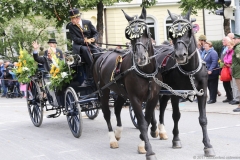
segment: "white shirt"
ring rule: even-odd
[[[83,28],[82,19],[81,18],[79,23],[81,27],[82,28]]]

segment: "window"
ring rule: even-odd
[[[172,24],[172,20],[170,16],[166,18],[165,25],[165,40],[168,40],[169,37],[168,32],[169,28]],[[172,13],[173,16],[179,16],[177,15]]]

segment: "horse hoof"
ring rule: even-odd
[[[204,151],[206,157],[214,157],[215,156],[215,152],[214,152],[213,148],[205,148]]]
[[[168,138],[167,134],[165,133],[159,133],[160,140],[167,140]]]
[[[173,149],[177,149],[182,148],[181,141],[172,141],[173,146],[172,147]]]
[[[118,142],[121,138],[122,137],[115,137]]]
[[[115,149],[115,148],[119,148],[118,142],[111,142],[110,144],[110,148]]]
[[[156,131],[151,131],[150,133],[153,138],[157,138],[159,133],[158,133],[157,129]]]
[[[154,155],[149,155],[151,156],[146,156],[146,160],[157,160],[156,156]]]
[[[141,154],[146,154],[146,152],[145,147],[141,146],[138,146],[138,153]]]

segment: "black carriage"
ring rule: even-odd
[[[61,91],[54,91],[49,88],[50,78],[51,78],[49,72],[42,70],[38,70],[35,76],[31,77],[31,81],[27,85],[27,98],[28,111],[33,124],[37,127],[41,126],[43,119],[43,113],[44,107],[46,111],[56,110],[56,113],[48,116],[48,118],[55,118],[59,116],[63,113],[67,117],[67,121],[70,129],[74,137],[79,138],[82,132],[82,116],[81,112],[85,112],[89,119],[93,119],[96,118],[99,112],[99,105],[98,98],[96,94],[89,95],[96,90],[94,85],[90,86],[82,87],[81,85],[84,80],[84,66],[85,68],[84,62],[81,61],[81,57],[77,55],[72,55],[68,53],[66,56],[65,61],[68,64],[69,68],[73,69],[75,72],[73,76],[73,79],[70,84],[65,85]]]

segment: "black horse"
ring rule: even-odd
[[[164,56],[156,56],[157,60],[163,65],[162,61],[165,61],[165,66],[160,67],[162,71],[163,82],[168,84],[163,87],[172,91],[174,95],[163,95],[160,99],[160,113],[159,120],[160,122],[158,126],[159,130],[160,139],[168,139],[164,126],[164,112],[166,108],[168,100],[171,98],[173,113],[172,115],[174,122],[172,146],[174,148],[181,148],[181,143],[179,137],[178,122],[180,118],[179,103],[179,97],[188,98],[193,95],[197,96],[199,113],[199,122],[202,128],[203,135],[203,139],[205,156],[214,156],[215,154],[212,146],[209,139],[207,131],[206,103],[207,93],[207,87],[208,75],[206,67],[204,62],[203,62],[197,49],[197,45],[192,28],[192,25],[190,21],[190,18],[191,8],[188,13],[184,16],[174,16],[169,10],[168,12],[174,24],[169,28],[169,35],[173,42],[174,51],[172,54],[168,54]],[[191,95],[185,94],[180,94],[172,90],[192,90]]]
[[[147,159],[156,159],[155,153],[152,150],[152,148],[148,138],[148,126],[152,118],[153,112],[158,100],[158,95],[160,88],[153,80],[153,77],[156,77],[162,81],[162,76],[158,73],[158,67],[155,58],[151,58],[154,54],[150,33],[146,23],[146,11],[144,7],[140,16],[129,17],[123,10],[124,14],[129,23],[125,31],[127,37],[131,42],[132,47],[127,52],[109,51],[100,56],[96,61],[93,68],[93,75],[95,83],[100,91],[99,95],[100,97],[101,107],[109,130],[110,146],[112,148],[118,148],[118,141],[121,137],[122,126],[120,114],[123,105],[127,98],[129,98],[138,121],[139,129],[141,133],[140,136],[141,142],[138,149],[139,153],[146,153]],[[110,120],[109,99],[110,89],[119,95],[114,104],[115,113],[117,121],[117,130],[113,131]],[[147,102],[145,117],[142,112],[142,102]],[[152,127],[150,131],[155,132],[157,128]]]

